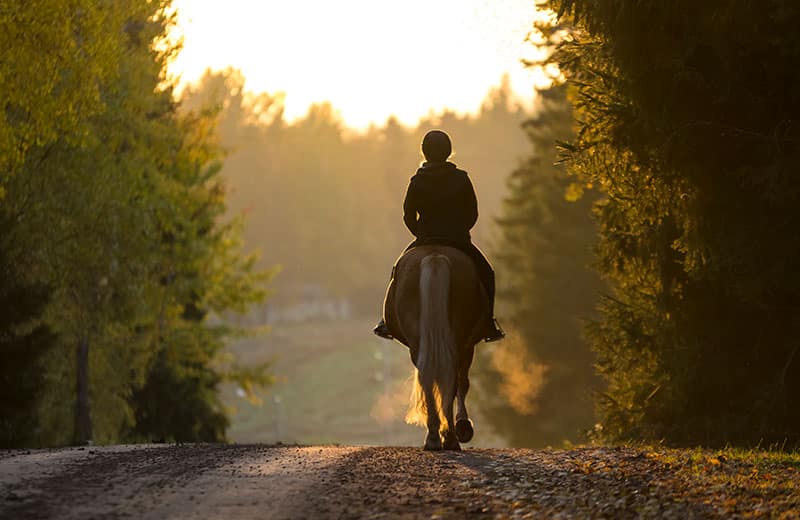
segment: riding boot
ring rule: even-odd
[[[382,318],[373,330],[373,333],[378,336],[383,338],[392,340],[394,338],[389,331],[388,327]]]
[[[487,327],[484,337],[484,342],[492,342],[502,340],[506,335],[499,325],[498,321],[494,316],[494,290],[494,284],[492,283],[490,287],[491,293],[488,303],[489,307],[489,315],[492,316],[491,320]]]
[[[486,285],[488,296],[489,315],[492,317],[487,327],[484,337],[484,342],[492,342],[502,340],[505,336],[505,334],[494,315],[494,277],[492,272],[492,276]]]
[[[487,332],[484,338],[484,342],[492,342],[502,340],[505,336],[504,331],[500,328],[499,324],[494,316],[493,316],[489,325],[487,328]]]
[[[505,334],[499,325],[494,315],[495,283],[495,275],[491,265],[481,251],[471,243],[468,251],[475,262],[481,282],[487,294],[487,302],[489,313],[491,317],[483,336],[484,341],[489,342],[498,341],[504,338]]]
[[[393,340],[394,338],[389,329],[383,318],[382,317],[378,324],[373,328],[373,333],[381,338]],[[389,282],[390,286],[393,280],[394,281],[397,264],[395,263],[392,268],[390,276]],[[409,248],[412,246],[410,244]]]

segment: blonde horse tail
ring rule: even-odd
[[[441,424],[446,421],[442,407],[443,400],[452,399],[455,390],[454,339],[449,320],[450,262],[446,256],[437,254],[425,257],[421,263],[420,286],[420,319],[419,323],[420,341],[409,411],[406,417],[408,423],[426,426],[429,411],[426,404],[425,391],[431,392],[435,395],[436,409],[433,413],[439,414]]]

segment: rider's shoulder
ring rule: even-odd
[[[448,167],[454,172],[458,175],[462,177],[467,177],[469,176],[467,171],[463,169],[460,168],[453,163],[449,162],[447,162]]]
[[[461,176],[468,176],[468,172],[458,167],[453,163],[448,161],[443,163],[427,162],[423,163],[416,171],[414,175],[412,175],[412,179],[426,176],[426,174],[450,174],[455,173]]]

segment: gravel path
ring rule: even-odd
[[[695,497],[674,478],[674,468],[635,449],[592,448],[554,451],[469,449],[462,452],[424,452],[417,448],[349,447],[303,447],[248,445],[173,445],[0,452],[0,519],[57,518],[61,519],[120,518],[164,519],[261,518],[701,518],[729,517],[712,502]]]

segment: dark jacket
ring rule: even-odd
[[[419,239],[441,239],[461,243],[470,243],[470,231],[478,219],[477,201],[473,186],[466,172],[457,168],[452,162],[426,162],[411,179],[404,201],[404,221],[409,230]]]

